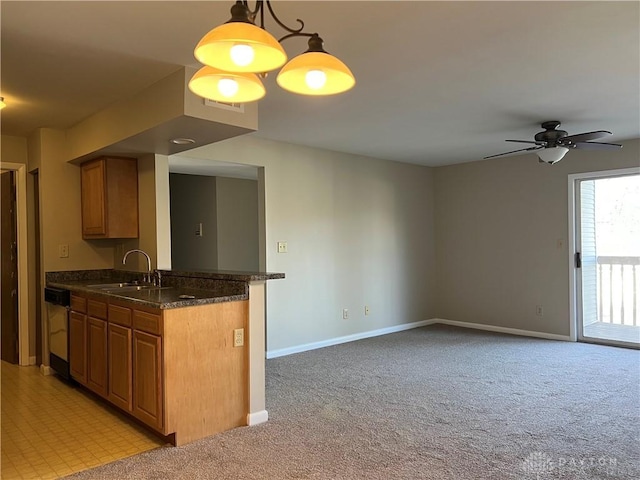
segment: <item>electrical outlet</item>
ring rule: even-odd
[[[366,305],[365,304],[364,311],[365,316],[368,316],[370,313],[370,307]]]
[[[536,308],[536,316],[542,317],[544,314],[544,310],[542,305],[537,305]]]
[[[347,308],[344,308],[342,312],[342,316],[344,320],[349,319],[349,312]]]
[[[245,329],[242,328],[238,329],[234,329],[234,347],[240,347],[244,345],[244,330]]]
[[[288,249],[287,244],[287,242],[278,242],[277,245],[278,253],[287,253]]]
[[[66,244],[62,244],[60,245],[59,246],[59,258],[68,258],[69,256],[69,246]]]

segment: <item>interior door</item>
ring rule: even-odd
[[[16,207],[15,173],[11,171],[5,171],[0,174],[0,221],[1,253],[1,356],[2,360],[15,364],[18,364],[18,307],[17,252]]]
[[[640,345],[640,174],[608,176],[603,175],[576,180],[576,243],[575,266],[577,270],[578,340],[604,344],[636,347]]]

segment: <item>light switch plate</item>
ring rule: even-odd
[[[69,256],[69,246],[66,244],[62,244],[60,245],[59,246],[59,258],[68,258]]]

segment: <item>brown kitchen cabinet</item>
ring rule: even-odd
[[[132,342],[131,317],[131,309],[124,307],[110,304],[108,308],[108,399],[115,405],[128,412],[132,412],[133,408],[132,399]]]
[[[248,402],[248,345],[233,347],[234,330],[247,328],[248,312],[248,301],[237,301],[161,310],[114,299],[103,301],[73,294],[71,302],[73,310],[70,315],[70,365],[72,377],[110,402],[164,436],[170,436],[175,445],[182,445],[228,429],[247,424]]]
[[[87,381],[86,386],[103,397],[107,397],[108,393],[107,386],[108,379],[107,368],[107,322],[101,319],[92,317],[87,317]]]
[[[84,239],[115,238],[138,238],[138,187],[137,160],[133,158],[111,157],[102,157],[81,164],[81,193],[82,233]]]
[[[69,364],[71,377],[85,386],[87,382],[87,348],[86,325],[87,319],[84,313],[75,311],[71,311],[69,315]]]
[[[162,342],[161,337],[140,331],[134,329],[133,336],[133,414],[140,420],[161,432],[163,426],[163,390],[162,367]]]
[[[143,311],[135,308],[132,313],[133,337],[133,414],[140,420],[159,431],[163,431],[163,394],[164,382],[163,378],[162,321],[162,313],[158,310]]]

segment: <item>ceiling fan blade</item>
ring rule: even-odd
[[[560,144],[565,143],[575,143],[588,141],[593,140],[607,136],[613,134],[608,131],[594,131],[590,132],[562,137],[559,142]]]
[[[574,148],[580,149],[591,150],[616,150],[622,148],[622,145],[618,144],[607,143],[595,142],[576,142]]]
[[[540,145],[546,145],[547,142],[541,141],[532,141],[514,140],[504,140],[508,142],[523,143],[533,144]]]
[[[535,147],[531,147],[508,152],[506,152],[498,154],[485,157],[483,159],[487,159],[511,154],[516,153],[528,151],[538,150],[544,148],[543,146],[533,146]]]

